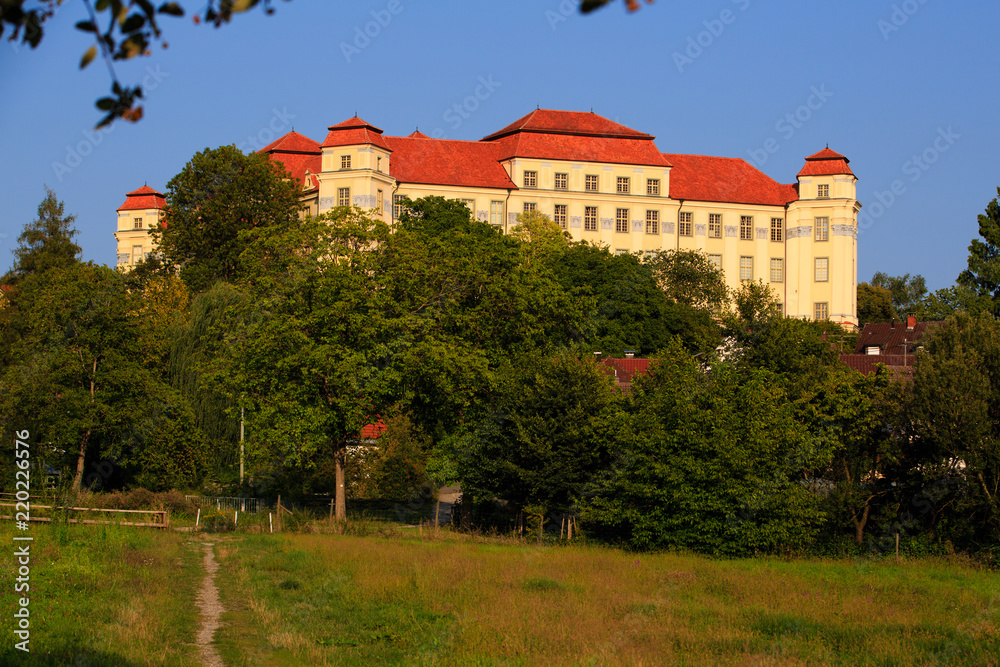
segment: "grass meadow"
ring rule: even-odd
[[[183,666],[199,664],[194,641],[200,619],[194,601],[203,577],[201,543],[212,540],[220,567],[216,579],[226,611],[215,640],[226,665],[811,665],[1000,665],[1000,575],[957,558],[937,560],[715,560],[684,554],[638,554],[590,546],[540,546],[512,539],[471,537],[443,532],[439,538],[392,527],[370,536],[319,534],[201,534],[93,526],[32,524],[31,655],[14,651],[12,634],[5,631],[0,665],[104,665]],[[8,629],[17,603],[11,585],[3,585],[2,612]],[[14,581],[13,545],[3,567],[6,581]],[[0,540],[12,546],[12,525],[0,523]]]

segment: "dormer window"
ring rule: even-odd
[[[878,355],[882,352],[878,346],[867,346],[866,349],[866,355]]]
[[[351,155],[341,155],[341,170],[347,170],[351,169]]]
[[[817,198],[824,199],[829,198],[829,184],[819,184],[817,187]]]

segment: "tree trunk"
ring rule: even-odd
[[[346,456],[346,447],[340,446],[335,454],[336,478],[335,505],[335,518],[339,521],[346,521],[346,503],[345,480],[345,473],[344,469]]]
[[[83,436],[81,440],[78,456],[77,467],[72,487],[73,493],[77,493],[81,490],[82,478],[85,465],[86,447],[92,429],[88,429]],[[93,361],[89,392],[91,406],[94,402],[95,388],[95,379],[98,360],[95,356]]]
[[[85,465],[86,445],[91,431],[88,429],[81,440],[79,450],[76,470],[72,486],[72,491],[77,494],[81,489],[82,477]]]
[[[859,519],[852,517],[856,530],[855,539],[856,545],[862,545],[864,532],[870,509],[870,505],[866,502],[861,518]]]

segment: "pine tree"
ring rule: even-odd
[[[38,207],[38,218],[31,223],[27,224],[18,238],[18,247],[13,250],[16,260],[14,267],[3,282],[14,282],[32,273],[40,273],[56,268],[65,268],[80,261],[81,248],[72,240],[78,233],[74,226],[75,216],[65,214],[63,202],[57,200],[54,192],[46,186],[46,196]]]
[[[980,237],[984,240],[974,239],[969,246],[968,268],[959,275],[957,284],[971,289],[980,295],[990,297],[994,303],[994,313],[1000,303],[1000,200],[994,198],[986,207],[985,213],[978,216]]]

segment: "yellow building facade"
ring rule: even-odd
[[[308,213],[317,214],[345,204],[364,207],[391,224],[399,212],[398,201],[432,195],[465,201],[476,218],[510,232],[522,212],[536,210],[550,217],[575,239],[602,245],[617,253],[634,252],[649,254],[668,249],[700,250],[722,269],[731,289],[748,280],[762,280],[773,288],[786,316],[834,321],[847,327],[857,327],[857,181],[846,157],[827,148],[808,157],[794,184],[780,184],[741,159],[661,153],[652,136],[615,123],[596,114],[538,109],[479,141],[438,140],[416,132],[406,137],[384,136],[382,130],[355,116],[331,127],[322,143],[292,131],[261,150],[284,165],[302,185],[302,199]],[[150,204],[149,193],[134,192],[119,211],[119,265],[134,261],[137,235],[128,228],[129,200]]]

